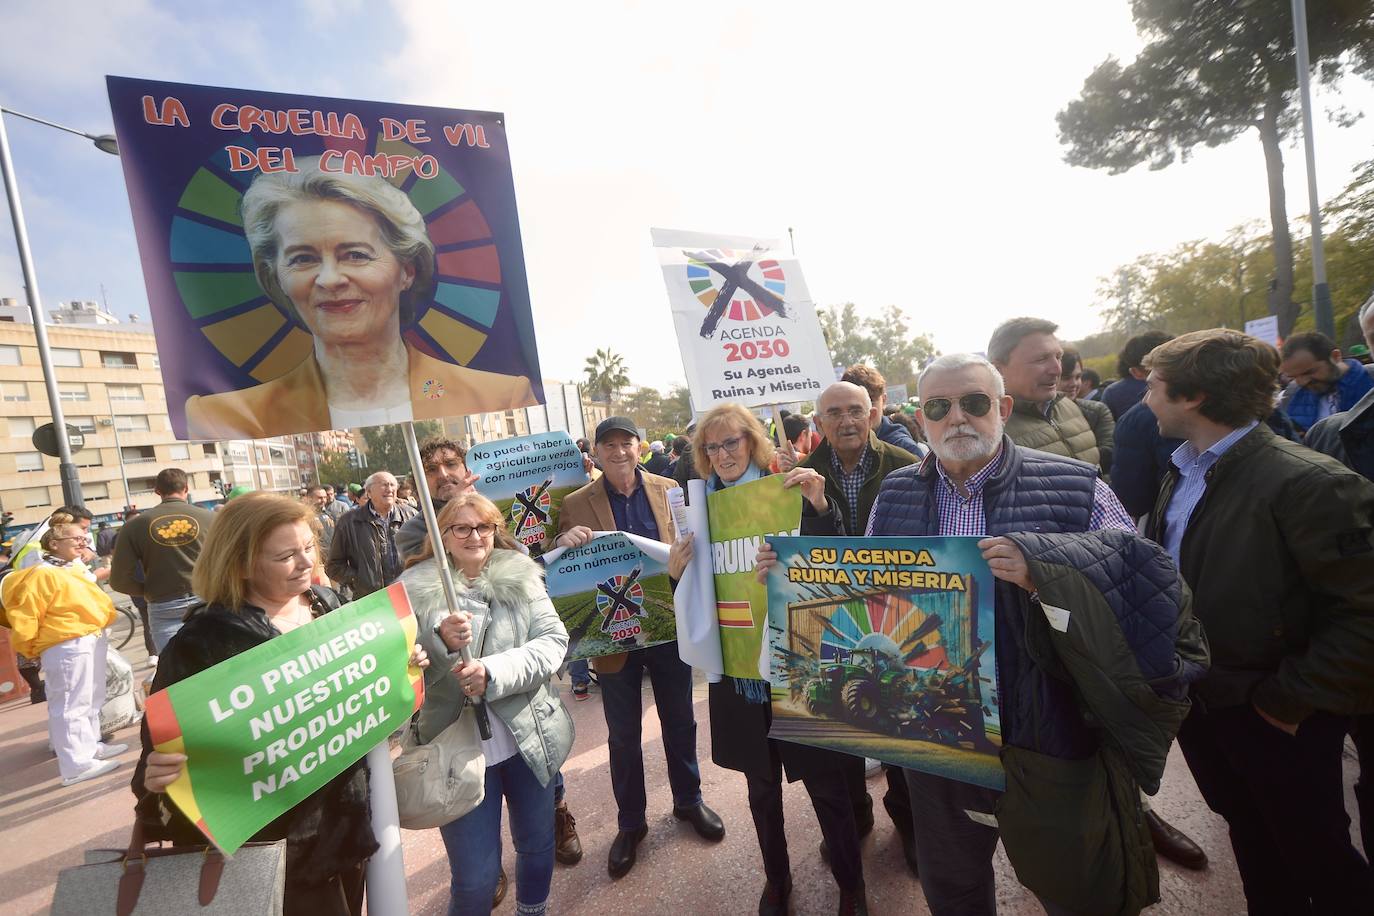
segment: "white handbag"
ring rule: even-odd
[[[400,825],[408,829],[424,829],[442,826],[466,815],[484,800],[486,764],[471,704],[466,704],[459,717],[427,744],[419,744],[416,723],[410,722],[402,739],[400,756],[393,761],[393,766]]]
[[[145,843],[142,824],[136,821],[128,850],[87,850],[85,864],[64,869],[59,873],[50,912],[56,916],[90,916],[95,913],[116,916],[183,916],[189,912],[206,916],[279,916],[283,913],[286,864],[286,841],[247,843],[241,846],[230,861],[214,847],[160,847]]]

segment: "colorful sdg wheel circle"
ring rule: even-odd
[[[707,260],[689,256],[687,267],[687,280],[692,293],[709,309],[726,282],[722,275],[707,266]],[[757,321],[774,314],[774,310],[768,303],[756,301],[752,294],[743,288],[736,287],[723,317],[733,321]],[[786,278],[782,267],[776,260],[769,259],[751,263],[747,274],[781,299],[785,299]],[[710,249],[702,253],[714,261],[731,264],[750,257],[748,250]]]
[[[521,514],[522,505],[517,501],[512,505],[511,514],[519,517],[519,529],[516,533],[517,537],[537,529],[542,530],[544,524],[536,513],[531,511],[525,511]],[[540,487],[536,485],[525,490],[523,495],[525,499],[533,500],[535,505],[547,519],[552,507],[552,499],[547,490],[539,493]]]
[[[958,636],[944,626],[913,642],[912,637],[931,613],[937,614],[945,621],[952,619],[955,603],[967,600],[949,595],[922,595],[922,607],[917,607],[910,598],[899,594],[887,593],[847,601],[834,609],[828,620],[829,626],[820,632],[820,658],[827,662],[845,661],[854,650],[874,649],[891,658],[900,660],[905,667],[921,669],[950,667],[952,655],[960,659],[968,657],[970,647],[950,645]]]
[[[597,611],[606,618],[607,629],[615,629],[620,625],[636,616],[644,601],[644,589],[638,581],[631,584],[624,597],[633,605],[633,610],[623,602],[617,602],[609,596],[599,591],[596,596]],[[618,575],[610,578],[606,583],[612,591],[619,593],[624,586],[627,576]]]
[[[259,384],[282,375],[306,358],[312,347],[311,334],[298,317],[269,300],[257,282],[240,215],[241,200],[257,171],[231,172],[227,153],[222,147],[192,175],[182,193],[170,229],[170,251],[175,283],[183,305],[209,341],[230,362]],[[454,175],[442,168],[436,178],[418,179],[411,170],[387,180],[404,191],[423,217],[436,251],[436,287],[431,302],[417,304],[416,322],[401,331],[408,343],[433,357],[467,366],[482,348],[497,317],[501,303],[502,277],[498,251],[490,228],[477,202]],[[369,141],[328,140],[324,148],[416,156],[423,153],[405,143],[373,139]],[[256,148],[257,138],[244,134],[226,142]]]

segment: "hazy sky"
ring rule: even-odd
[[[1093,301],[1098,278],[1137,256],[1267,217],[1263,157],[1255,134],[1163,171],[1114,176],[1065,166],[1053,117],[1109,53],[1128,59],[1138,46],[1125,0],[1061,0],[1053,4],[847,4],[760,2],[474,4],[428,0],[381,2],[239,2],[231,12],[194,2],[11,0],[3,5],[4,53],[0,55],[0,104],[100,134],[112,129],[103,77],[108,73],[165,80],[505,112],[543,371],[548,378],[571,380],[594,349],[608,346],[625,355],[633,382],[663,387],[682,378],[662,277],[649,242],[649,226],[784,238],[792,226],[807,282],[818,307],[852,300],[866,314],[895,303],[946,352],[983,348],[994,325],[1018,313],[1054,318],[1072,338],[1099,328]],[[116,315],[148,314],[120,164],[78,138],[7,118],[44,303],[105,297]],[[1340,131],[1318,115],[1319,186],[1326,197],[1344,187],[1353,165],[1374,155],[1374,123]],[[23,297],[12,234],[7,219],[0,226],[0,295]],[[1286,151],[1289,206],[1294,218],[1307,208],[1301,147]],[[1374,89],[1352,84],[1341,103],[1374,110]]]

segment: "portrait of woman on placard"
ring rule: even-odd
[[[420,214],[405,193],[381,178],[321,171],[318,156],[298,159],[299,171],[266,173],[257,176],[241,201],[243,221],[258,282],[271,301],[299,318],[314,338],[311,355],[281,377],[246,389],[188,398],[185,407],[190,438],[258,438],[311,430],[364,427],[420,419],[504,410],[537,403],[528,378],[467,368],[433,358],[409,345],[400,335],[435,291],[435,250]]]

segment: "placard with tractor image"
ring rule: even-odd
[[[993,788],[1003,788],[992,604],[992,578],[972,538],[882,539],[776,538],[779,563],[769,578],[769,610],[774,720],[770,736],[834,749]]]

